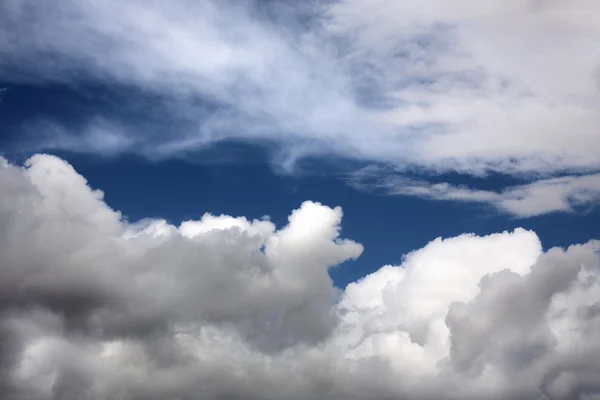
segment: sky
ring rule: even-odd
[[[600,400],[600,232],[600,4],[592,0],[482,0],[347,0],[294,2],[285,0],[59,1],[0,0],[0,397],[11,400],[130,399],[465,399]]]

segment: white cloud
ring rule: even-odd
[[[401,266],[387,266],[347,287],[339,306],[344,316],[333,340],[346,357],[354,360],[383,359],[395,378],[398,397],[403,393],[408,398],[468,398],[577,399],[586,394],[593,395],[600,391],[600,371],[589,362],[599,354],[600,347],[584,337],[598,328],[597,297],[600,293],[598,243],[592,242],[566,250],[555,248],[543,254],[538,237],[531,231],[517,230],[483,237],[465,235],[445,240],[437,239],[421,249],[406,256]]]
[[[29,0],[17,0],[1,3],[0,72],[10,81],[74,83],[85,77],[111,85],[124,85],[155,96],[172,119],[151,132],[129,121],[108,122],[97,118],[89,122],[84,133],[57,131],[56,123],[43,128],[53,132],[45,146],[104,153],[131,151],[154,157],[166,157],[206,146],[228,137],[279,142],[283,156],[277,158],[286,168],[302,155],[330,153],[370,161],[479,174],[489,169],[504,173],[584,171],[600,167],[599,113],[600,7],[595,1],[528,1],[426,0],[417,2],[345,0],[274,8],[276,23],[256,10],[256,2],[219,4],[208,1],[175,1],[164,3],[64,0],[40,7]],[[198,107],[199,98],[219,109]],[[372,107],[383,98],[386,108]]]
[[[301,149],[295,145],[305,141],[336,144],[337,138],[352,127],[358,127],[365,112],[357,108],[353,99],[346,94],[348,77],[339,71],[331,55],[320,45],[320,39],[311,33],[303,35],[293,28],[296,19],[290,17],[286,27],[278,26],[259,16],[249,3],[223,4],[210,1],[178,1],[162,3],[104,1],[106,2],[65,0],[40,8],[33,2],[19,0],[1,4],[2,25],[0,49],[6,55],[0,62],[0,73],[17,82],[37,82],[80,83],[86,79],[111,85],[117,84],[157,96],[162,113],[172,120],[152,132],[126,121],[111,122],[97,116],[75,135],[55,122],[40,123],[32,130],[49,132],[42,143],[46,147],[106,153],[129,151],[139,152],[152,157],[166,157],[206,146],[226,138],[237,137],[279,141],[290,145],[289,155]],[[153,121],[152,111],[146,111],[145,119]],[[352,121],[344,121],[348,114],[355,115]],[[110,130],[109,139],[101,139]],[[123,103],[124,110],[131,106]]]
[[[446,240],[436,239],[423,248],[407,255],[401,267],[387,266],[347,287],[339,307],[347,312],[343,322],[350,322],[352,338],[355,352],[363,357],[374,354],[385,357],[404,375],[413,375],[420,377],[427,373],[435,372],[438,363],[450,354],[449,332],[444,320],[451,305],[456,302],[467,302],[473,299],[479,291],[479,283],[484,276],[504,270],[510,270],[522,274],[527,273],[541,253],[541,244],[533,231],[517,230],[512,233],[503,233],[480,238],[472,235],[465,235]],[[408,352],[409,357],[401,357],[402,352]],[[390,346],[389,351],[383,348]]]
[[[499,192],[488,190],[479,190],[447,183],[433,183],[412,179],[374,167],[368,167],[352,174],[348,180],[350,185],[361,190],[378,191],[388,195],[400,195],[421,197],[426,199],[489,204],[501,211],[519,217],[530,217],[555,212],[576,212],[582,209],[587,210],[594,207],[600,198],[600,174],[593,174],[543,179],[522,185],[508,186]]]
[[[36,155],[22,169],[3,161],[0,170],[0,393],[6,399],[162,399],[166,398],[335,399],[439,398],[458,399],[575,399],[600,394],[599,348],[596,338],[600,325],[600,245],[596,242],[543,252],[536,233],[520,229],[483,237],[468,234],[448,239],[437,238],[423,248],[406,255],[400,266],[387,266],[340,291],[334,287],[327,273],[328,267],[360,255],[363,246],[339,237],[342,210],[307,201],[290,215],[288,225],[278,229],[268,221],[206,214],[200,221],[189,221],[177,227],[158,219],[130,225],[104,203],[101,192],[91,190],[71,166],[54,156]]]
[[[432,0],[417,2],[341,0],[330,8],[330,29],[342,37],[350,37],[351,57],[369,65],[383,90],[403,104],[382,113],[381,118],[397,127],[436,125],[434,130],[420,130],[409,138],[418,164],[475,172],[488,169],[504,172],[552,172],[563,169],[597,167],[600,142],[598,129],[600,97],[598,82],[600,28],[596,22],[600,17],[599,3],[585,0],[569,1],[525,1],[517,2],[464,0],[460,1]]]

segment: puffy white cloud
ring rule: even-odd
[[[2,285],[7,301],[23,301],[25,306],[48,303],[86,329],[124,328],[135,329],[155,328],[168,323],[171,316],[183,324],[203,319],[248,325],[248,333],[265,323],[285,343],[300,340],[318,341],[324,337],[335,322],[326,309],[337,297],[327,273],[327,267],[358,256],[363,246],[336,238],[342,211],[307,202],[292,215],[288,226],[276,232],[269,221],[249,222],[242,218],[204,216],[201,221],[186,221],[178,229],[159,220],[142,226],[128,224],[102,202],[102,192],[89,190],[84,179],[67,164],[54,156],[37,155],[29,160],[24,171],[11,166],[3,167],[2,192],[7,200],[2,203],[3,227],[2,253],[6,263]],[[39,245],[39,251],[31,252],[28,248],[32,242]],[[271,336],[268,345],[279,346]]]
[[[541,253],[541,244],[533,232],[518,230],[512,233],[498,234],[480,238],[472,235],[465,235],[446,240],[436,239],[423,248],[407,255],[401,267],[387,266],[355,283],[349,284],[339,305],[345,316],[342,322],[347,324],[343,329],[347,335],[342,335],[352,353],[360,357],[373,356],[385,357],[400,375],[415,382],[437,371],[439,363],[450,355],[450,331],[444,320],[451,305],[456,302],[468,302],[478,294],[480,282],[484,276],[508,269],[525,275]]]
[[[36,155],[20,168],[3,161],[0,170],[0,394],[7,399],[206,399],[229,398],[270,399],[385,399],[392,398],[505,399],[588,399],[600,394],[599,344],[597,338],[600,327],[600,245],[596,242],[544,252],[535,233],[521,229],[482,237],[469,234],[447,239],[437,238],[423,248],[407,254],[400,266],[386,266],[341,291],[333,286],[327,272],[328,267],[361,255],[362,245],[339,237],[342,210],[307,201],[290,215],[287,226],[277,229],[270,221],[207,215],[199,221],[186,221],[178,227],[159,220],[130,224],[102,201],[102,192],[92,190],[70,165],[54,156]]]
[[[347,287],[339,306],[344,315],[336,340],[348,357],[361,360],[372,357],[385,359],[404,392],[417,398],[471,398],[576,399],[599,392],[599,370],[590,361],[598,356],[600,349],[595,340],[585,336],[598,331],[597,304],[600,293],[598,243],[592,242],[565,250],[556,248],[544,253],[534,232],[518,230],[484,237],[465,235],[445,240],[437,239],[422,249],[407,255],[400,267],[388,266]]]

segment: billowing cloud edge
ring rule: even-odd
[[[177,227],[159,219],[130,224],[103,202],[103,193],[92,189],[68,163],[51,155],[35,155],[22,168],[1,160],[0,178],[0,392],[6,399],[162,399],[166,398],[335,399],[441,398],[456,399],[592,399],[600,393],[600,371],[596,361],[600,355],[597,335],[600,330],[600,263],[598,241],[544,251],[536,233],[522,229],[481,237],[471,234],[445,239],[439,238],[406,256],[400,266],[386,266],[341,290],[334,287],[326,269],[361,254],[362,245],[339,237],[342,210],[307,201],[290,214],[287,226],[278,229],[268,219],[254,220],[206,214],[199,221],[186,221]]]

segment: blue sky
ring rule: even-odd
[[[190,219],[198,219],[206,212],[253,218],[269,215],[277,225],[285,225],[289,212],[306,200],[321,202],[332,207],[341,206],[345,214],[343,227],[344,235],[364,244],[365,250],[360,258],[330,271],[335,283],[342,288],[384,265],[400,263],[403,255],[426,244],[437,237],[452,237],[466,232],[483,235],[521,227],[534,230],[547,248],[585,242],[600,235],[600,211],[592,204],[571,213],[558,212],[526,218],[507,215],[486,205],[438,201],[407,196],[390,196],[380,191],[359,190],[346,183],[352,172],[369,164],[341,158],[332,160],[316,158],[305,160],[295,173],[281,171],[274,166],[266,145],[249,142],[233,142],[193,153],[177,159],[152,160],[132,154],[113,155],[99,154],[85,154],[61,149],[49,150],[71,163],[88,181],[90,185],[105,192],[107,203],[133,221],[145,218],[165,218],[175,223]],[[73,127],[81,126],[86,117],[99,113],[137,122],[141,130],[151,125],[155,115],[145,120],[146,107],[152,107],[152,99],[123,90],[99,86],[77,90],[64,86],[24,86],[6,84],[10,89],[1,103],[2,143],[6,157],[20,164],[34,153],[29,147],[15,145],[36,139],[21,128],[30,121],[51,119]],[[448,173],[441,175],[424,175],[426,179],[476,187],[486,190],[499,191],[508,186],[522,184],[527,180],[499,174],[477,177]],[[133,110],[123,111],[124,104],[139,103]],[[411,177],[423,177],[418,172],[404,173]]]
[[[89,399],[390,399],[592,399],[600,394],[599,348],[595,338],[600,328],[600,45],[600,6],[590,1],[421,0],[246,1],[176,0],[170,2],[65,0],[42,4],[32,0],[0,0],[0,294],[0,367],[0,397],[48,400]]]

